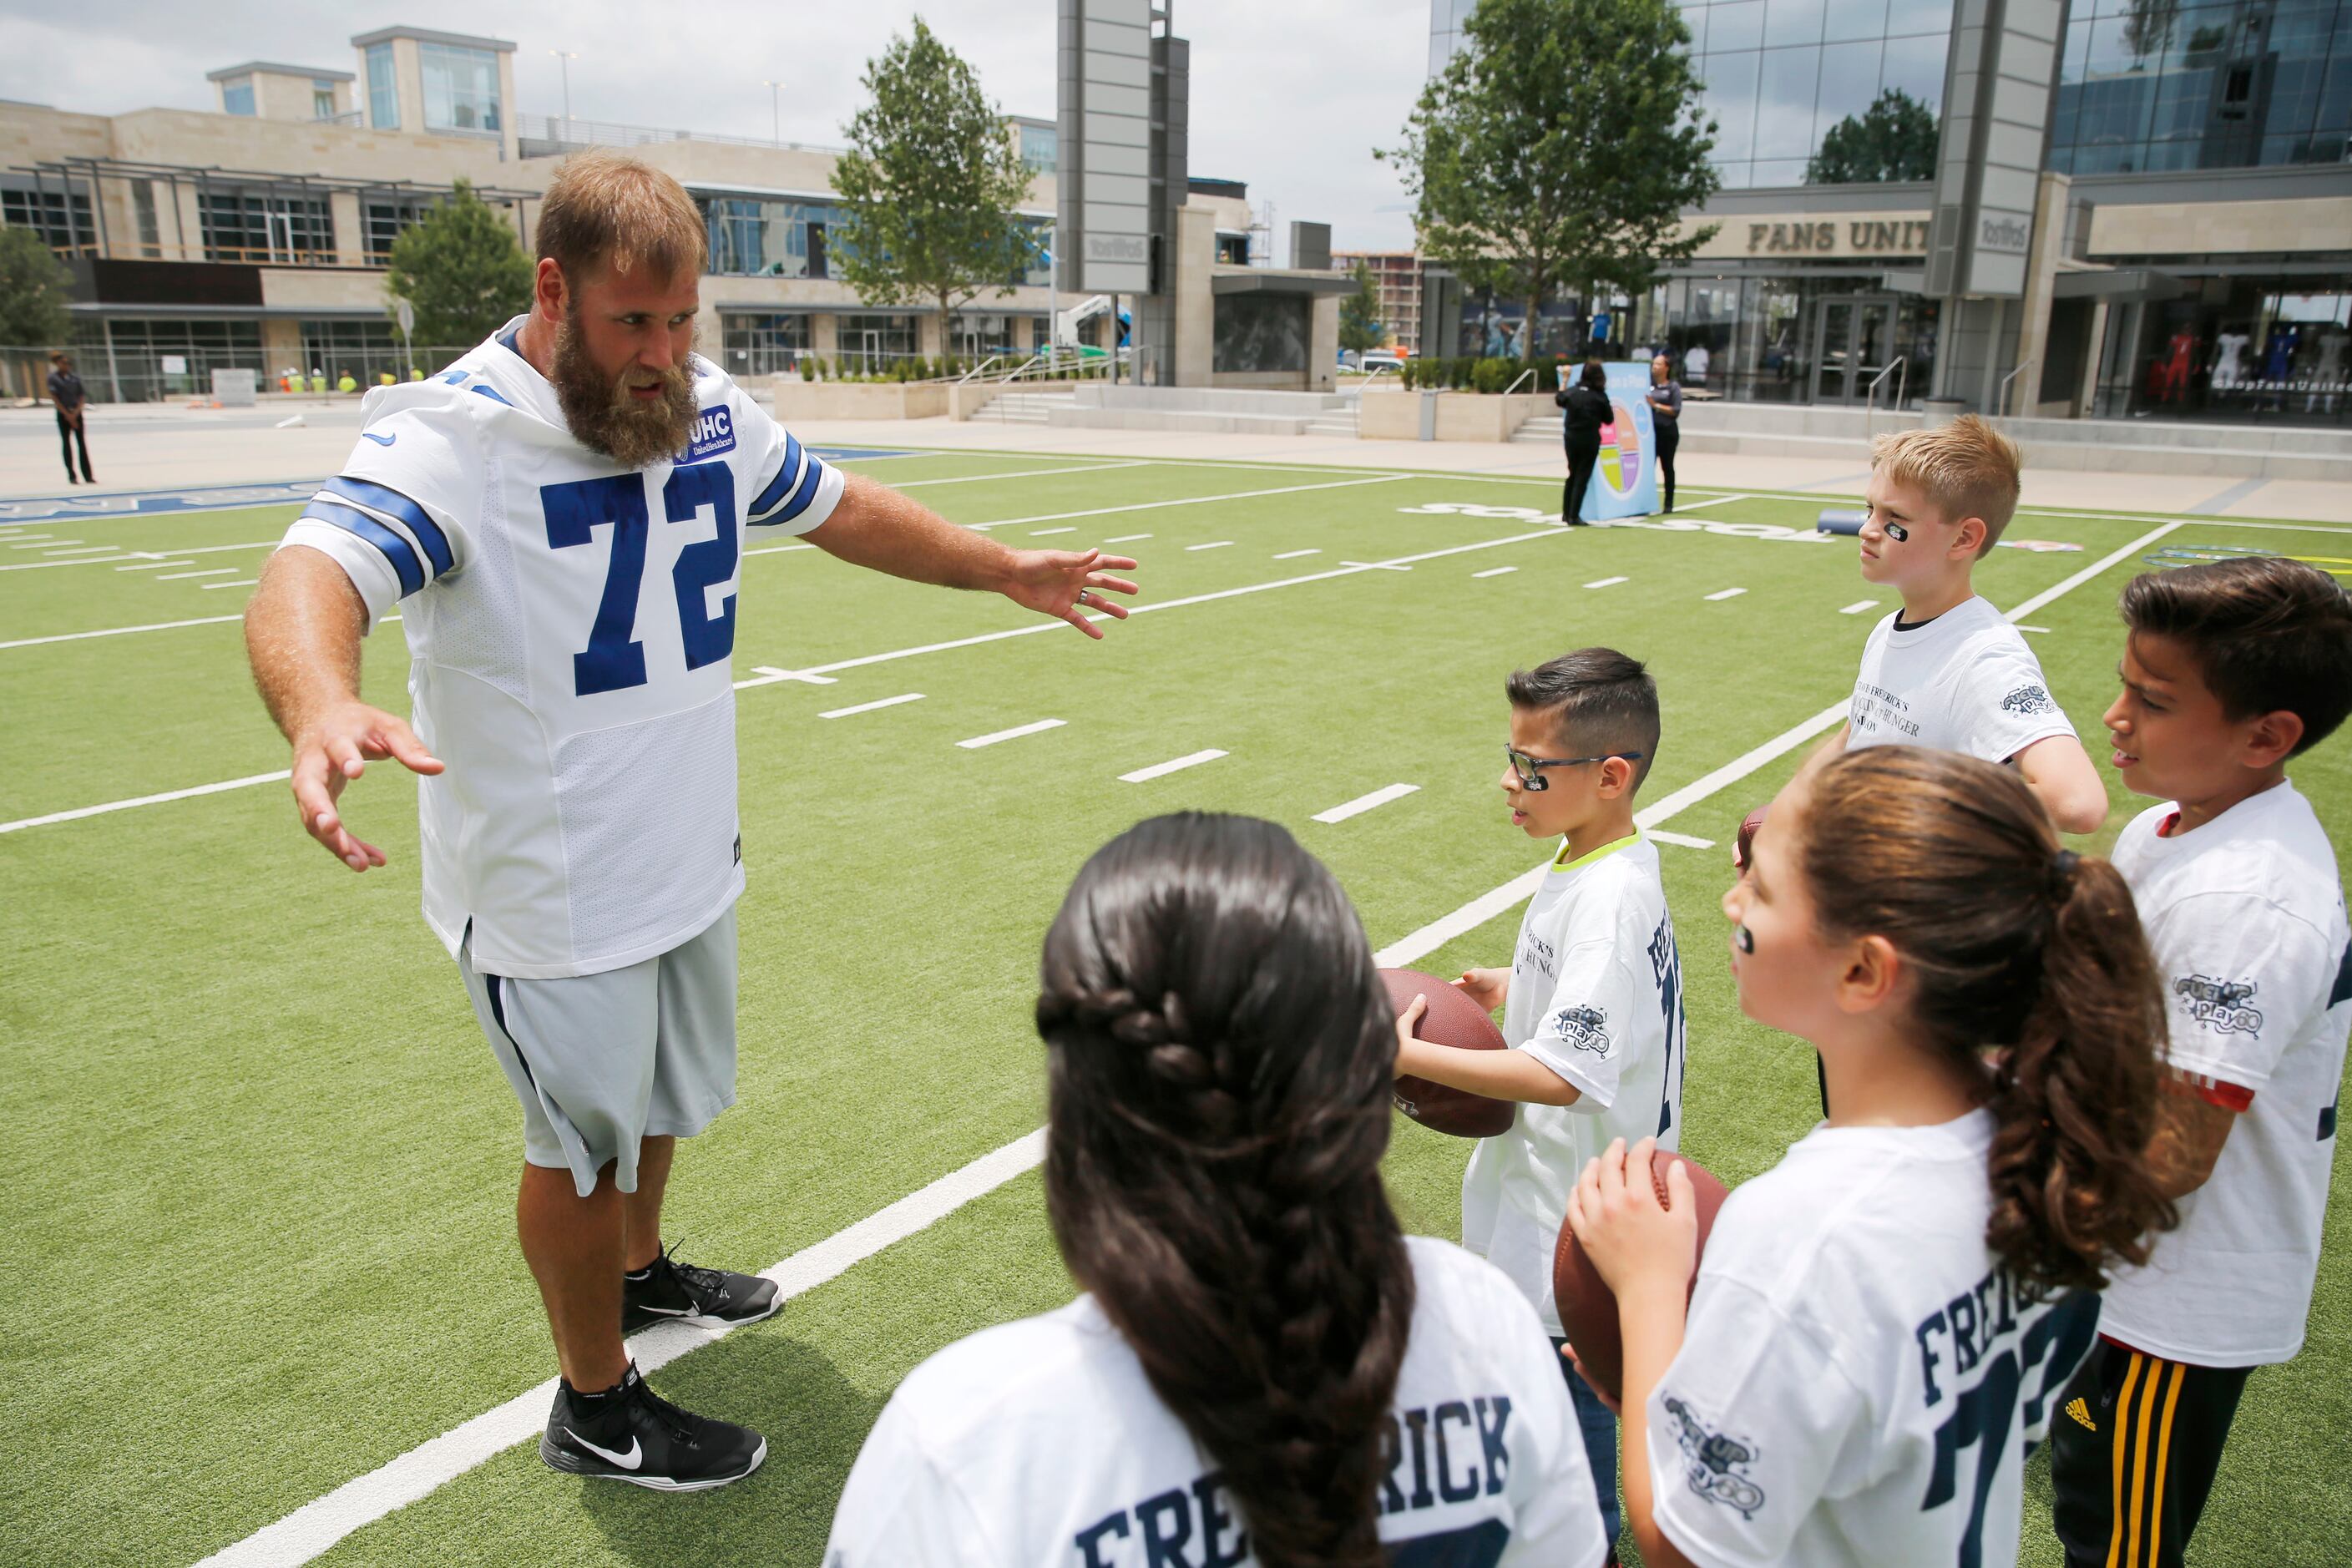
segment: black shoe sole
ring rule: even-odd
[[[539,1455],[550,1469],[587,1479],[616,1480],[653,1489],[670,1491],[688,1491],[715,1489],[744,1479],[761,1468],[768,1448],[763,1437],[745,1466],[735,1473],[714,1477],[686,1479],[626,1471],[593,1458],[572,1454],[551,1443],[543,1434]]]
[[[661,1323],[677,1322],[712,1331],[760,1321],[777,1314],[783,1303],[780,1291],[763,1310],[740,1317],[722,1318],[701,1314],[671,1315],[642,1308],[624,1308],[624,1334],[638,1332]]]

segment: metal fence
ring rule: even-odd
[[[399,347],[338,350],[313,365],[272,364],[269,351],[249,345],[194,346],[168,351],[117,346],[110,355],[104,349],[75,348],[75,369],[93,404],[122,404],[209,400],[212,371],[218,367],[253,370],[258,390],[267,394],[289,392],[334,397],[341,379],[348,372],[361,393],[389,376],[395,382],[410,380],[410,360]],[[0,346],[0,398],[47,400],[49,346]],[[471,350],[466,347],[418,347],[415,353],[415,371],[427,377]],[[312,370],[319,371],[324,390],[313,385]]]
[[[523,157],[555,155],[593,146],[628,148],[676,142],[697,142],[721,144],[837,154],[846,150],[838,146],[636,125],[555,115],[518,115],[518,137]]]

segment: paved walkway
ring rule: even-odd
[[[1560,455],[1536,445],[1381,441],[1059,427],[997,422],[977,420],[824,421],[793,427],[803,443],[819,446],[923,447],[1403,468],[1529,478],[1557,478],[1564,473]],[[106,493],[299,481],[335,472],[352,447],[360,423],[356,402],[244,410],[190,409],[165,405],[92,408],[89,424],[93,462]],[[2352,523],[2352,485],[2298,480],[2246,481],[2220,477],[2032,468],[2029,447],[2024,504],[2129,512],[2190,513]],[[1676,464],[1685,487],[1815,492],[1826,497],[1859,495],[1869,470],[1866,452],[1858,442],[1851,459],[1685,453]],[[52,416],[41,409],[0,410],[0,499],[64,496]],[[289,429],[276,425],[295,413],[304,423]]]

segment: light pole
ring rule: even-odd
[[[763,84],[772,88],[772,140],[781,144],[780,114],[780,81],[763,80]]]
[[[562,74],[562,98],[565,130],[563,140],[569,140],[571,119],[568,82],[568,66],[571,59],[578,58],[578,52],[551,49],[549,53],[559,59]]]

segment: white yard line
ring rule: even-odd
[[[1234,541],[1223,541],[1204,542],[1184,547],[1186,552],[1194,552],[1232,546]]]
[[[257,579],[244,579],[217,583],[206,583],[198,585],[205,591],[257,584]],[[158,577],[155,581],[165,581],[173,579],[166,577]]]
[[[962,749],[978,749],[1010,740],[1041,732],[1064,726],[1066,721],[1059,719],[1047,719],[958,742],[956,745]]]
[[[1706,849],[1715,847],[1717,841],[1658,829],[1649,829],[1646,835],[1655,842],[1696,849]]]
[[[1703,596],[1707,602],[1722,601],[1745,595],[1748,591],[1743,587],[1733,587]]]
[[[1230,753],[1223,750],[1210,749],[1197,752],[1163,763],[1145,767],[1119,775],[1121,782],[1142,783],[1205,763],[1224,757]]]
[[[1480,579],[1515,573],[1518,568],[1515,566],[1502,566],[1472,573],[1473,579]]]
[[[358,1530],[415,1500],[541,1432],[556,1386],[551,1378],[332,1490],[206,1559],[198,1568],[294,1568],[310,1562]],[[1043,1163],[1045,1135],[1042,1128],[982,1156],[764,1271],[788,1300],[813,1289]],[[1551,864],[1549,858],[1381,949],[1373,957],[1381,967],[1406,967],[1514,909],[1539,887]],[[1737,783],[1835,724],[1847,710],[1843,700],[1637,813],[1636,823],[1654,834],[1657,825]],[[664,1324],[630,1342],[641,1372],[652,1372],[719,1335]]]
[[[0,572],[18,572],[29,570],[68,567],[79,565],[108,564],[142,558],[134,554],[121,552],[119,547],[100,547],[109,552],[103,554],[77,556],[73,558],[0,564]]]
[[[752,667],[753,678],[733,682],[734,689],[741,689],[766,685],[794,681],[814,685],[826,685],[838,683],[832,677],[803,671],[794,671],[775,667]]]
[[[1384,473],[1363,477],[1222,495],[1167,500],[1076,511],[1011,519],[970,525],[978,531],[1042,522],[1063,521],[1139,510],[1209,504],[1390,482],[1423,477],[1399,473]]]
[[[31,548],[34,544],[45,542],[49,543],[74,542],[58,540],[55,536],[41,534],[18,534],[11,531],[0,536],[23,541],[23,542],[11,544],[7,548],[16,549]]]
[[[1060,527],[1032,531],[1030,537],[1043,537],[1076,532],[1076,525],[1066,525]]]
[[[1147,532],[1118,536],[1113,536],[1107,539],[1104,542],[1110,543],[1138,542],[1152,539],[1153,535]]]
[[[899,482],[889,486],[894,489],[898,489],[1000,479],[1011,479],[1068,474],[1084,474],[1155,465],[1149,458],[1085,466],[1024,470],[1004,473],[978,474]]]
[[[1622,584],[1631,580],[1627,577],[1619,575],[1586,583],[1582,585],[1588,589],[1600,589]]]
[[[97,545],[61,545],[44,548],[39,552],[46,556],[56,556],[72,554],[82,554],[121,551],[121,546],[100,544]]]
[[[1421,786],[1398,782],[1315,815],[1313,821],[1334,825],[1417,792]]]
[[[288,780],[291,771],[282,770],[277,772],[102,804],[0,824],[0,834],[107,814],[136,807],[226,792],[263,784]]]
[[[1321,553],[1320,549],[1309,548],[1281,552],[1275,554],[1272,559],[1278,561],[1305,558]]]
[[[2019,624],[2017,628],[2021,632],[2046,635],[2050,632],[2050,628],[2045,626]]]
[[[0,649],[119,636],[138,633],[241,621],[243,615],[229,615],[119,627],[0,641]]]
[[[1344,566],[1370,570],[1385,570],[1402,572],[1409,572],[1412,568],[1408,565],[1398,564],[1391,563],[1369,563],[1351,561],[1344,561],[1340,563]]]
[[[172,560],[148,560],[114,567],[119,572],[127,572],[159,569],[169,566],[190,566],[194,564],[193,560],[186,559]]]
[[[1856,615],[1877,607],[1880,602],[1869,600],[1856,602],[1842,608],[1839,613],[1843,615]]]
[[[925,699],[923,693],[905,693],[899,695],[820,712],[818,718],[831,720],[860,714]]]
[[[219,568],[180,573],[158,577],[152,580],[157,582],[174,581],[198,577],[224,575],[233,574],[236,568]]]

